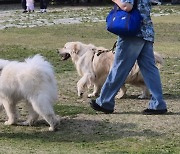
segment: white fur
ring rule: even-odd
[[[39,115],[43,117],[47,121],[50,126],[49,130],[54,131],[58,123],[58,119],[55,115],[53,108],[53,104],[57,99],[57,84],[55,79],[54,72],[52,66],[49,62],[45,61],[43,57],[39,55],[35,55],[34,57],[26,59],[24,62],[0,60],[0,67],[1,71],[0,78],[0,107],[4,106],[9,120],[4,123],[7,125],[17,124],[16,104],[21,100],[25,100],[27,102],[29,114],[28,120],[24,122],[23,125],[31,125],[37,120]]]

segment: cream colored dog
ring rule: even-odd
[[[16,104],[21,100],[25,100],[27,103],[29,115],[27,121],[23,122],[22,125],[31,125],[38,120],[39,115],[47,121],[50,126],[48,131],[54,131],[59,123],[59,119],[56,116],[53,109],[53,104],[57,99],[57,86],[52,66],[49,62],[45,61],[43,57],[39,55],[35,55],[34,57],[26,59],[24,62],[11,61],[5,60],[0,59],[0,107],[2,110],[3,106],[8,116],[8,120],[4,123],[7,125],[17,124],[17,117]]]
[[[114,59],[114,55],[113,52],[106,52],[109,50],[102,47],[97,47],[91,44],[86,44],[79,42],[67,42],[62,49],[58,49],[58,51],[59,55],[63,57],[63,61],[71,57],[74,64],[78,73],[82,78],[78,81],[77,86],[78,96],[82,95],[86,87],[89,88],[92,84],[94,87],[93,93],[89,94],[88,97],[91,97],[99,95],[99,93],[102,87],[111,68]],[[119,98],[123,97],[127,90],[125,86],[126,83],[134,85],[142,88],[142,94],[137,98],[146,98],[150,96],[149,91],[146,86],[142,77],[139,67],[137,63],[135,63],[126,80],[124,85],[121,88],[117,96],[115,97]],[[156,64],[157,63],[162,64],[163,60],[161,56],[159,54],[155,53]],[[97,54],[101,53],[99,56]]]

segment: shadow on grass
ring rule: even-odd
[[[117,100],[121,100],[131,99],[140,100],[149,100],[149,98],[142,98],[144,99],[137,98],[140,96],[138,95],[131,95],[133,94],[129,95],[126,94],[121,98]]]
[[[180,99],[180,95],[179,94],[175,94],[165,93],[163,95],[165,99],[174,99],[175,100]],[[147,98],[141,99],[137,97],[140,95],[124,95],[126,96],[122,96],[124,97],[120,99],[122,100],[125,99],[129,99],[142,100],[148,100],[151,98]]]
[[[180,95],[178,94],[172,94],[167,93],[163,94],[163,95],[165,99],[170,99],[179,100],[180,99]]]
[[[139,115],[143,115],[142,112],[135,111],[131,111],[127,112],[123,111],[124,112],[116,112],[113,114],[123,114],[121,115],[126,114],[128,115],[129,114]],[[168,112],[162,115],[159,116],[170,115],[180,115],[180,112]],[[153,115],[147,115],[150,116],[155,116]]]
[[[0,134],[1,138],[7,138],[19,140],[38,140],[44,142],[74,142],[79,143],[83,142],[94,143],[92,142],[110,141],[129,137],[133,137],[137,136],[138,137],[142,136],[147,137],[155,137],[163,135],[157,132],[156,132],[149,129],[138,131],[136,127],[136,124],[130,123],[112,123],[105,121],[88,120],[72,119],[66,118],[62,120],[57,132],[42,132],[26,131],[26,133],[22,127],[21,132],[14,132],[16,131],[8,132],[1,132]],[[41,127],[46,124],[41,123]]]

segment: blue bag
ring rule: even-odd
[[[119,8],[115,3],[114,9],[112,9],[109,13],[106,18],[106,23],[107,29],[108,31],[117,35],[131,36],[135,36],[140,30],[140,29],[142,18],[138,9],[134,7],[133,8],[130,12],[127,12],[117,8]]]

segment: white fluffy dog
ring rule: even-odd
[[[2,110],[3,106],[8,116],[8,120],[4,123],[7,125],[17,124],[17,120],[16,105],[20,100],[24,100],[27,102],[29,115],[27,120],[21,124],[25,125],[31,125],[38,120],[39,115],[48,122],[50,126],[48,131],[54,131],[59,123],[59,119],[56,116],[53,109],[53,104],[57,99],[57,86],[52,65],[49,62],[45,61],[43,57],[39,55],[35,55],[34,57],[26,59],[22,62],[4,60],[0,59],[0,107]]]
[[[100,92],[101,88],[104,83],[111,68],[114,59],[114,55],[112,51],[110,52],[106,52],[109,50],[102,47],[97,47],[92,44],[85,44],[81,42],[67,42],[64,46],[63,48],[59,49],[58,50],[59,55],[63,57],[64,60],[68,59],[70,56],[75,66],[78,73],[81,78],[78,82],[77,85],[78,96],[82,95],[86,87],[89,88],[92,84],[94,87],[93,93],[89,94],[88,97],[90,97],[97,96]],[[146,98],[150,96],[149,91],[146,86],[145,84],[138,65],[137,62],[136,62],[129,74],[125,82],[125,83],[121,88],[117,96],[117,98],[119,98],[123,97],[126,93],[127,88],[126,90],[125,84],[129,84],[137,86],[142,88],[142,95],[139,96],[139,98]],[[156,52],[154,53],[156,64],[162,64],[163,60],[161,56],[157,53]],[[99,56],[97,54],[101,53]]]

